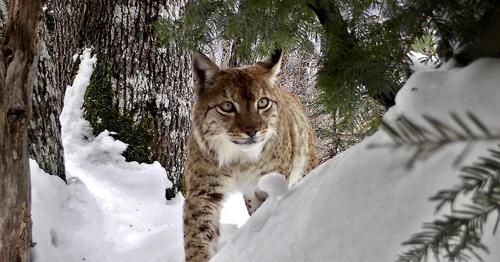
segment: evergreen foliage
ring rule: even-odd
[[[482,261],[479,251],[488,252],[488,248],[481,241],[484,231],[484,224],[496,214],[494,234],[499,223],[500,213],[500,149],[489,149],[489,156],[479,157],[478,161],[470,166],[461,168],[461,183],[449,189],[445,189],[440,191],[429,200],[437,202],[436,212],[441,211],[447,204],[451,208],[450,213],[439,219],[423,224],[422,231],[411,236],[411,238],[402,244],[412,247],[399,257],[397,262],[411,262],[426,261],[431,255],[438,259],[443,257],[451,261],[467,261],[473,258]],[[453,126],[432,117],[424,116],[425,122],[429,127],[427,128],[412,121],[405,117],[401,118],[393,124],[383,123],[383,128],[393,141],[391,144],[373,146],[388,146],[396,148],[405,146],[415,148],[415,152],[407,164],[409,168],[415,161],[424,159],[445,146],[453,143],[462,142],[467,144],[462,154],[458,156],[455,162],[458,164],[473,143],[479,141],[500,141],[500,135],[495,135],[474,115],[469,112],[465,118],[452,113]],[[455,208],[458,197],[471,195],[471,203]]]
[[[496,220],[493,231],[495,233],[499,224],[500,212],[500,150],[489,149],[489,157],[481,157],[479,161],[470,166],[462,168],[461,183],[452,188],[439,191],[431,200],[438,202],[436,211],[441,210],[445,205],[449,205],[453,208],[451,214],[445,217],[423,225],[423,231],[412,236],[410,240],[403,243],[412,247],[399,257],[398,261],[426,261],[431,252],[434,256],[444,255],[450,261],[467,261],[472,258],[482,261],[479,251],[488,252],[488,248],[480,241],[484,233],[483,229],[486,222],[496,214]],[[467,194],[472,194],[472,204],[454,210],[453,206],[458,197]]]
[[[462,1],[446,0],[442,1],[422,0],[417,1],[410,1],[402,5],[396,16],[400,23],[411,30],[404,30],[410,35],[421,37],[426,29],[433,29],[437,43],[436,52],[437,56],[445,60],[454,58],[461,64],[467,64],[479,57],[486,57],[484,56],[496,57],[500,57],[500,38],[497,33],[500,23],[500,1],[496,0],[466,0]],[[415,22],[413,20],[416,15],[423,26],[419,33],[417,28],[413,28],[409,26]]]
[[[139,120],[135,120],[133,114],[128,112],[121,113],[116,105],[113,104],[113,95],[110,70],[108,66],[102,62],[98,62],[92,76],[84,98],[84,118],[89,121],[94,131],[95,136],[105,130],[109,130],[116,139],[128,144],[127,150],[123,154],[128,161],[134,161],[152,163],[152,157],[151,146],[155,132],[153,118],[145,117]]]
[[[165,20],[158,24],[157,29],[160,42],[167,43],[178,39],[191,49],[202,49],[211,43],[224,39],[229,39],[237,42],[237,53],[243,63],[253,62],[257,56],[265,56],[277,47],[291,51],[303,48],[314,54],[316,38],[321,38],[322,68],[319,73],[318,82],[320,89],[321,99],[330,113],[338,115],[343,120],[338,123],[354,129],[356,114],[360,111],[378,111],[378,105],[371,107],[374,103],[366,103],[365,97],[369,96],[383,102],[386,107],[393,104],[382,100],[392,97],[401,84],[402,74],[407,71],[403,66],[404,55],[393,33],[388,34],[378,22],[372,22],[371,14],[366,13],[374,4],[370,1],[336,3],[332,1],[299,1],[295,0],[279,1],[189,1],[181,18],[175,21]],[[351,11],[348,6],[354,7]]]
[[[351,123],[347,127],[345,124],[346,119],[338,113],[329,117],[324,125],[316,126],[315,132],[321,141],[327,141],[334,140],[329,143],[328,153],[328,159],[346,150],[351,146],[359,142],[365,137],[374,133],[382,121],[382,116],[384,112],[384,108],[371,98],[366,95],[360,102],[361,106],[355,112]],[[325,114],[325,109],[321,106],[317,106],[318,110],[313,116]]]
[[[443,147],[452,143],[463,142],[467,144],[462,152],[456,160],[454,164],[458,165],[460,161],[468,151],[473,143],[479,141],[492,141],[500,139],[500,135],[493,135],[483,123],[473,114],[468,112],[465,119],[453,113],[451,115],[454,123],[459,128],[455,128],[431,116],[426,115],[422,116],[429,127],[427,128],[414,122],[402,115],[393,125],[382,121],[382,127],[393,140],[393,143],[383,145],[377,144],[371,145],[371,147],[392,147],[394,148],[407,147],[415,148],[414,154],[409,160],[407,164],[408,168],[412,167],[415,161],[426,159]]]
[[[444,60],[454,57],[464,65],[480,56],[500,56],[500,36],[495,31],[500,25],[500,20],[496,14],[500,12],[500,2],[496,0],[481,1],[477,0],[455,1],[412,0],[408,1],[388,0],[384,1],[370,0],[225,0],[196,0],[188,2],[181,17],[175,21],[163,20],[156,27],[161,43],[167,44],[178,39],[189,49],[202,49],[225,38],[233,41],[238,45],[237,55],[241,56],[243,64],[255,60],[255,56],[262,56],[269,53],[276,47],[286,50],[305,49],[314,52],[314,39],[320,37],[322,66],[317,79],[321,100],[330,113],[342,119],[339,124],[354,131],[356,114],[369,110],[377,111],[380,105],[387,107],[393,105],[395,93],[403,85],[410,73],[408,52],[415,49]],[[379,104],[366,103],[365,96],[370,97]]]

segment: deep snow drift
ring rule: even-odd
[[[248,261],[271,262],[289,261],[378,262],[394,261],[406,248],[400,245],[414,233],[420,232],[422,223],[430,221],[440,214],[434,214],[434,204],[427,199],[438,191],[457,184],[460,172],[452,164],[465,145],[461,143],[448,146],[427,160],[416,163],[413,169],[404,168],[412,153],[412,148],[393,149],[385,147],[367,148],[371,145],[382,144],[392,141],[384,132],[379,132],[317,168],[292,189],[286,187],[281,175],[273,174],[262,179],[259,186],[272,195],[263,205],[233,237],[236,226],[223,226],[223,245],[212,261]],[[67,88],[61,120],[67,170],[68,186],[57,177],[50,176],[41,170],[35,161],[30,161],[32,180],[33,235],[36,246],[33,251],[35,262],[95,261],[99,262],[134,261],[183,261],[182,218],[182,195],[171,201],[165,201],[164,191],[170,184],[160,163],[146,164],[125,161],[121,154],[127,145],[113,139],[106,130],[95,138],[82,113],[83,95],[89,82],[95,60],[87,49],[80,58],[81,64],[73,85]],[[421,72],[414,74],[398,94],[396,104],[383,118],[391,123],[401,114],[422,124],[422,114],[429,114],[443,121],[449,121],[451,112],[461,115],[468,111],[474,112],[496,134],[500,133],[500,124],[497,120],[500,113],[500,90],[500,60],[483,59],[465,68]],[[221,222],[242,225],[247,218],[241,196],[229,200],[230,207],[223,210]],[[499,237],[491,234],[492,230],[488,227],[485,231],[485,242],[491,251],[491,255],[482,254],[485,261],[500,262]],[[477,143],[460,165],[468,165],[496,143]]]
[[[211,261],[251,261],[268,262],[291,261],[380,262],[395,261],[407,248],[400,245],[414,233],[420,232],[422,223],[431,221],[440,214],[434,214],[435,203],[429,201],[429,197],[458,183],[459,169],[452,164],[464,147],[464,143],[449,145],[425,161],[417,162],[412,170],[404,167],[415,150],[406,146],[398,150],[385,147],[368,148],[372,145],[379,145],[392,142],[380,129],[377,133],[320,166],[277,201],[266,202]],[[473,112],[496,134],[500,134],[500,123],[498,119],[500,112],[500,59],[482,59],[465,68],[416,72],[397,95],[396,104],[383,118],[388,122],[394,122],[397,117],[403,115],[423,125],[422,115],[428,114],[452,125],[450,112],[463,116],[467,112]],[[480,253],[485,261],[500,262],[500,236],[492,236],[492,225],[496,217],[494,213],[484,233],[485,243],[489,248],[491,255]],[[487,155],[487,148],[494,148],[499,141],[489,141],[489,143],[477,143],[460,165],[469,165],[481,155]]]

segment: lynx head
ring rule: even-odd
[[[202,148],[206,148],[217,157],[219,166],[224,166],[233,162],[254,162],[259,160],[266,144],[275,132],[277,121],[279,102],[279,95],[274,84],[275,78],[279,71],[282,52],[278,50],[270,59],[240,68],[221,69],[207,57],[200,53],[193,53],[192,66],[193,76],[196,96],[196,100],[193,111],[193,129],[196,140]]]

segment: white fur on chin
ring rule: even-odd
[[[209,139],[209,145],[210,149],[216,152],[219,165],[219,167],[222,167],[238,161],[243,162],[249,162],[251,163],[259,161],[261,159],[262,153],[264,146],[271,136],[272,134],[271,130],[268,130],[263,140],[259,142],[253,144],[247,145],[245,144],[241,145],[233,143],[225,133],[214,136]]]

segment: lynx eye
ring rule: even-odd
[[[219,106],[219,107],[222,111],[226,113],[230,113],[235,112],[235,107],[233,103],[227,101],[222,103]]]
[[[259,109],[263,109],[267,107],[268,107],[269,103],[269,99],[267,98],[262,98],[257,102],[259,103],[257,105]]]

